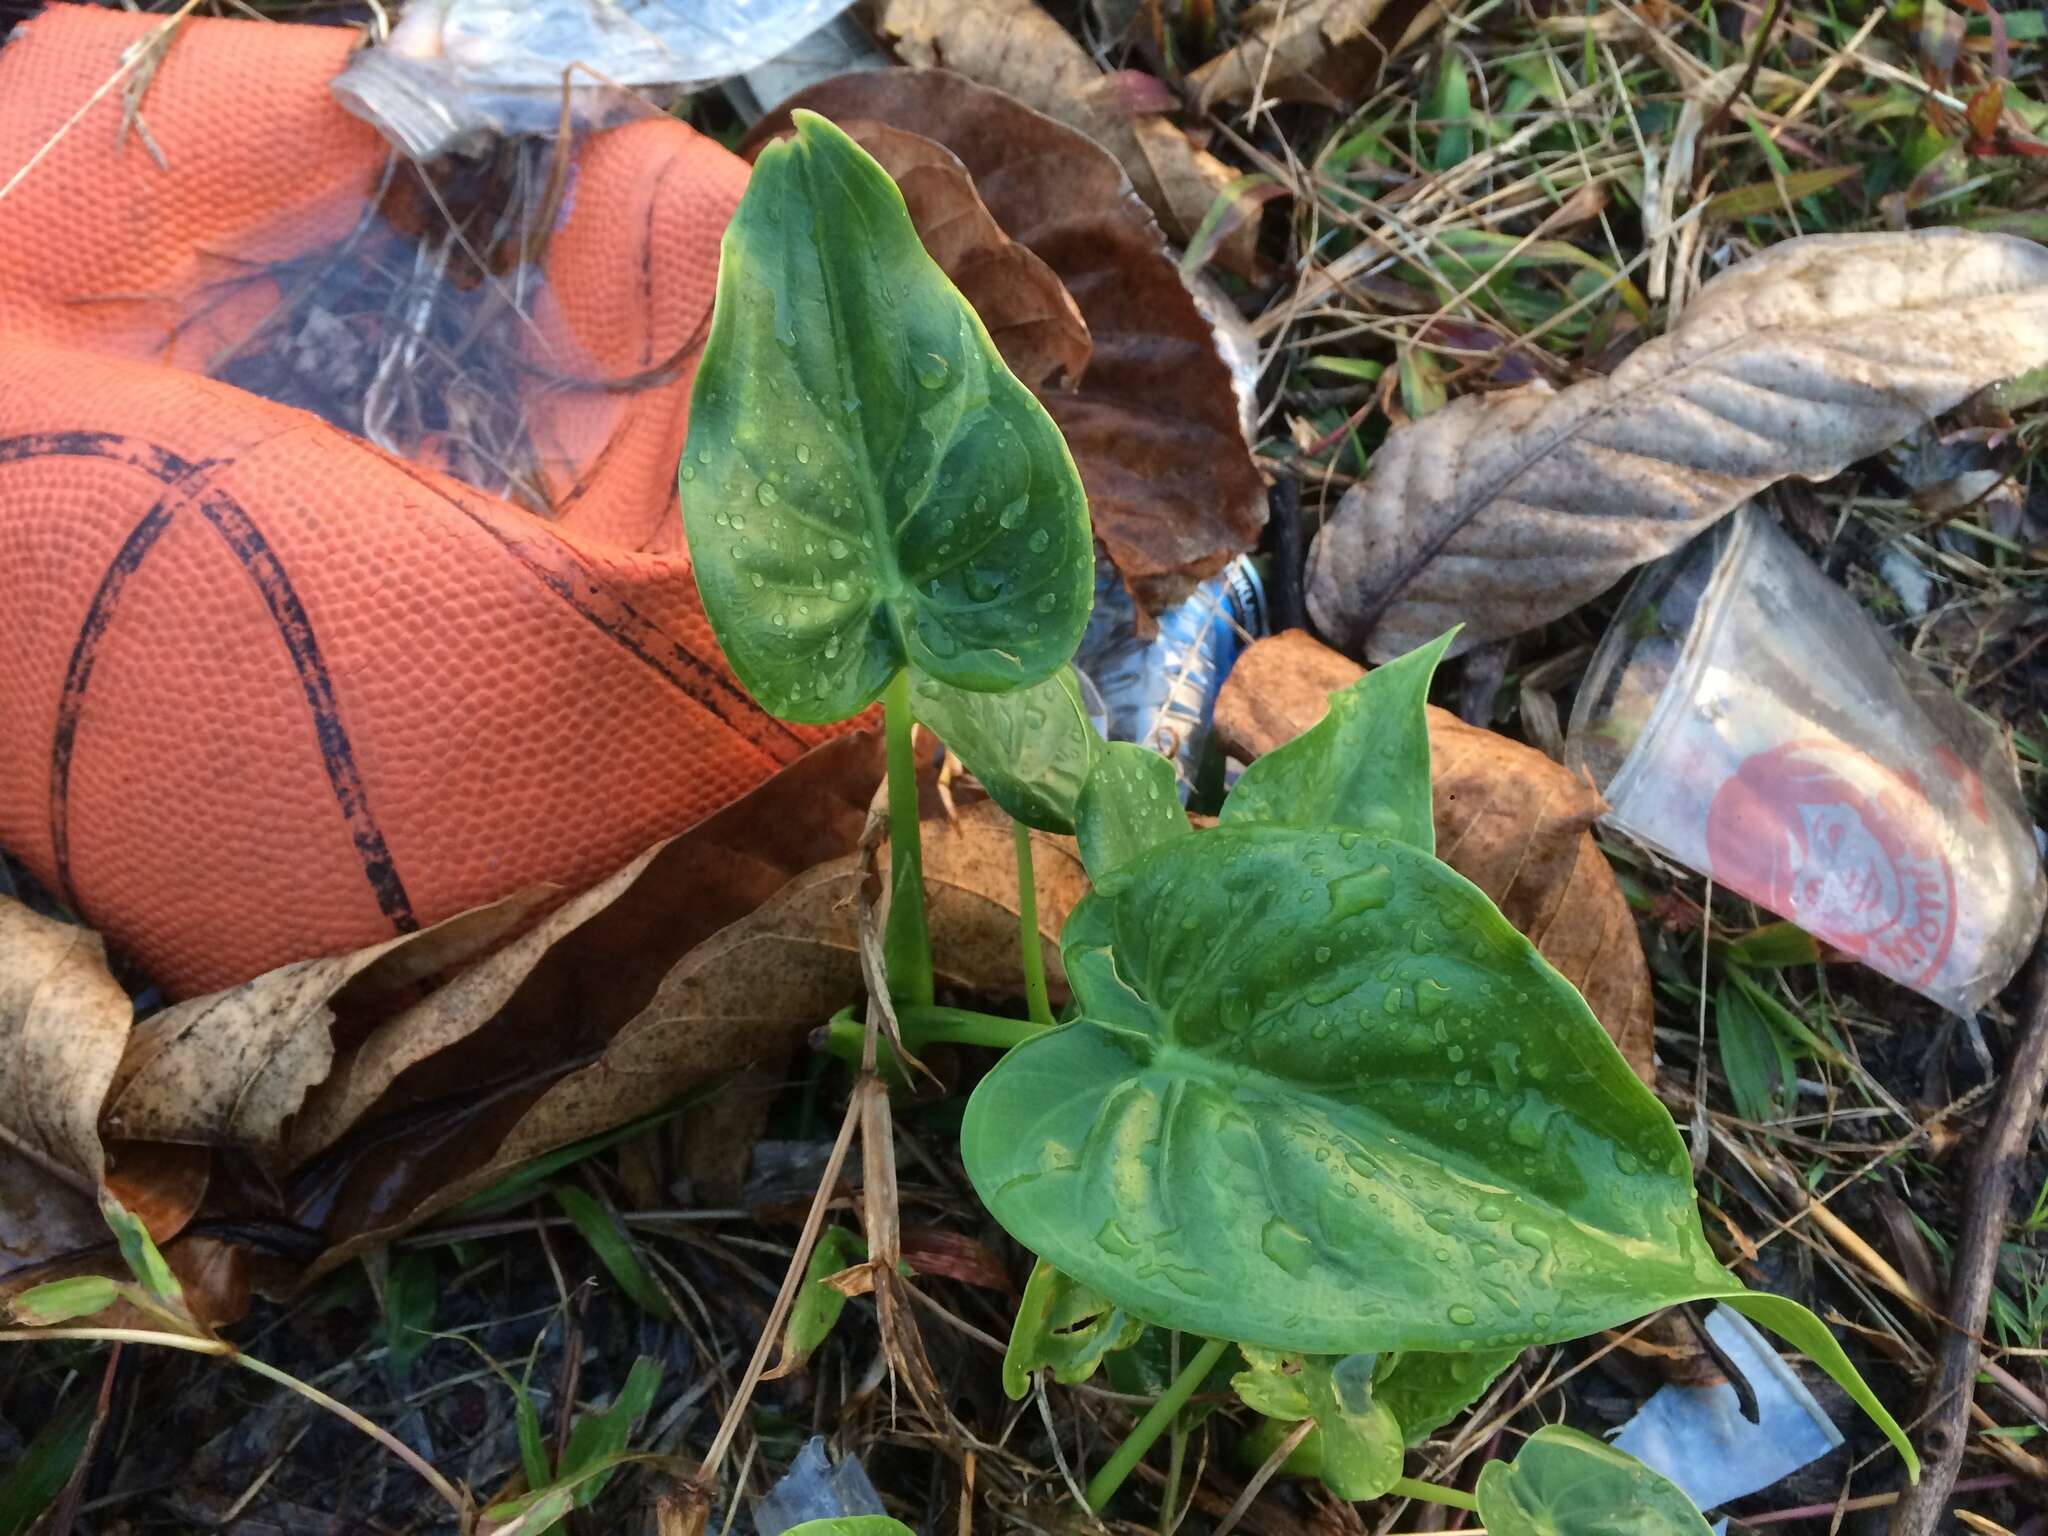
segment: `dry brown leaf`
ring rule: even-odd
[[[1078,390],[1040,390],[1039,397],[1066,437],[1087,491],[1095,533],[1140,603],[1152,610],[1174,601],[1256,541],[1266,517],[1265,488],[1243,439],[1231,371],[1158,231],[1114,161],[1088,138],[998,91],[943,70],[901,70],[844,74],[801,93],[756,126],[743,151],[788,128],[788,110],[805,107],[837,120],[880,122],[939,142],[964,163],[984,204],[1007,234],[1040,256],[1078,302],[1093,341],[1092,359]]]
[[[1813,236],[1778,244],[1707,283],[1670,334],[1642,346],[1609,375],[1551,393],[1536,387],[1463,399],[1391,433],[1375,456],[1370,480],[1348,492],[1312,548],[1307,601],[1319,629],[1346,650],[1388,660],[1462,622],[1460,649],[1542,624],[1602,591],[1631,569],[1673,549],[1764,486],[1793,475],[1819,480],[1884,447],[1985,386],[2048,361],[2048,249],[2013,237],[1945,228],[1901,233]]]
[[[904,61],[924,69],[945,68],[1003,92],[1095,140],[1121,164],[1134,187],[1178,244],[1187,245],[1237,171],[1198,147],[1172,122],[1131,111],[1114,76],[1105,76],[1083,46],[1032,0],[883,0],[876,8],[876,26]],[[1227,234],[1217,249],[1217,261],[1242,276],[1256,275],[1257,219],[1250,219]]]
[[[374,1010],[417,987],[421,980],[484,954],[524,919],[546,895],[535,891],[354,953],[286,965],[227,991],[187,1000],[150,1017],[134,1030],[101,1116],[107,1134],[137,1141],[240,1147],[274,1170],[283,1164],[287,1128],[311,1089],[328,1078],[335,1059],[334,1034],[344,1008]]]
[[[1431,706],[1429,716],[1437,855],[1485,892],[1557,970],[1578,988],[1639,1077],[1654,1082],[1651,985],[1633,916],[1589,829],[1605,807],[1592,788],[1537,751]],[[1299,630],[1255,641],[1237,662],[1218,697],[1214,724],[1224,747],[1247,761],[1290,740],[1323,718],[1331,693],[1362,677],[1362,668]]]
[[[1237,45],[1191,72],[1188,78],[1204,110],[1218,102],[1248,100],[1254,96],[1340,105],[1374,85],[1389,58],[1436,28],[1446,11],[1438,0],[1279,0],[1250,8],[1240,20],[1247,34]]]
[[[1034,389],[1049,384],[1062,372],[1070,388],[1080,381],[1090,358],[1091,339],[1078,305],[1051,269],[1028,247],[1010,238],[983,203],[969,171],[954,152],[921,134],[873,120],[841,120],[838,125],[875,158],[897,183],[925,248],[973,306],[1012,372]]]
[[[381,1189],[385,1169],[359,1168],[351,1181],[378,1192],[374,1202],[359,1191],[342,1193],[333,1233],[343,1239],[315,1267],[320,1273],[486,1187],[535,1156],[658,1109],[691,1089],[787,1051],[861,991],[855,909],[860,861],[850,854],[798,876],[757,910],[699,943],[680,959],[639,1013],[617,1029],[594,1061],[551,1084],[503,1129],[473,1126],[465,1136],[466,1166],[451,1162],[410,1181],[403,1197]],[[983,803],[924,827],[925,874],[934,951],[942,981],[995,995],[1021,994],[1016,873],[1010,823],[992,804]],[[1056,946],[1058,929],[1087,886],[1072,840],[1032,833],[1041,925],[1049,980],[1056,992],[1065,986]]]
[[[0,901],[0,1140],[22,1155],[87,1188],[97,1187],[104,1173],[105,1155],[99,1132],[100,1111],[127,1044],[133,1010],[129,998],[109,973],[103,943],[92,931],[45,918],[12,901]]]
[[[94,1195],[104,1185],[164,1243],[190,1220],[206,1189],[210,1158],[201,1148],[138,1149],[102,1141],[97,1122],[130,1035],[133,1005],[107,970],[103,943],[93,931],[47,919],[10,900],[0,902],[0,1293],[59,1275],[49,1265],[111,1247]]]

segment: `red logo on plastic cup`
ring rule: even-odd
[[[1939,820],[1916,783],[1833,741],[1801,741],[1753,754],[1722,784],[1709,809],[1705,844],[1713,878],[1908,985],[1922,985],[1940,968],[1954,939],[1955,885],[1938,836]]]

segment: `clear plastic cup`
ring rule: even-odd
[[[1604,821],[1954,1011],[1974,1013],[2012,979],[2040,930],[2048,888],[2009,742],[1895,643],[1764,515],[1747,506],[1639,577],[1593,659],[1571,719],[1566,762],[1589,775],[1612,807]]]

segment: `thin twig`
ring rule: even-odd
[[[1934,1536],[1955,1484],[1967,1440],[1967,1427],[1983,1346],[1982,1336],[2019,1165],[2039,1116],[2044,1088],[2048,1088],[2048,938],[2036,944],[2030,975],[2026,1029],[2008,1067],[1999,1103],[1973,1161],[1963,1223],[1954,1252],[1946,1314],[1950,1331],[1940,1347],[1935,1373],[1925,1392],[1921,1444],[1925,1465],[1921,1481],[1902,1495],[1890,1523],[1891,1536]]]

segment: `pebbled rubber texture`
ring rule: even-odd
[[[175,996],[219,989],[291,960],[365,945],[544,881],[580,886],[730,802],[836,730],[786,726],[753,707],[722,661],[695,593],[673,495],[692,373],[628,396],[557,390],[529,401],[534,435],[582,477],[554,487],[564,514],[552,523],[196,370],[258,325],[278,298],[274,284],[221,281],[221,251],[276,261],[342,239],[386,168],[383,141],[333,103],[326,87],[356,39],[349,30],[193,19],[179,33],[144,98],[144,123],[168,170],[121,123],[121,90],[108,91],[0,204],[0,840]],[[745,184],[745,164],[677,122],[655,119],[596,136],[581,149],[534,324],[554,351],[583,357],[596,377],[626,376],[696,345],[710,312],[721,232]],[[158,18],[59,5],[22,24],[0,54],[0,184],[42,149]]]

